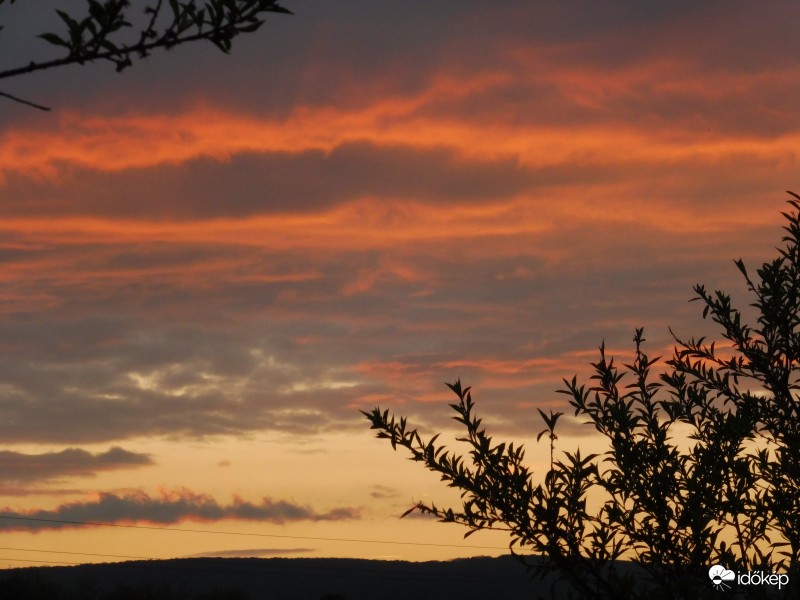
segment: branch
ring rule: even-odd
[[[225,53],[230,51],[233,39],[241,34],[255,31],[263,24],[262,13],[270,12],[293,14],[276,0],[211,0],[203,3],[200,9],[195,1],[181,2],[170,0],[171,22],[157,29],[156,23],[164,5],[162,0],[146,8],[147,22],[136,38],[127,42],[116,42],[111,39],[121,29],[131,27],[125,15],[131,4],[124,0],[108,0],[102,3],[97,0],[89,0],[89,14],[84,18],[75,18],[60,10],[55,10],[68,28],[63,38],[55,33],[45,33],[37,36],[51,44],[66,49],[67,56],[42,62],[30,62],[23,66],[0,71],[0,79],[4,79],[77,63],[81,65],[99,60],[107,60],[113,63],[118,73],[133,64],[133,58],[145,58],[153,50],[161,48],[168,50],[175,46],[199,40],[209,40]],[[51,110],[46,107],[0,91],[0,96],[40,110]]]
[[[0,91],[0,96],[4,97],[16,102],[38,109],[44,111],[50,111],[51,108],[35,103],[13,95],[2,91]]]
[[[96,33],[89,42],[92,47],[88,48],[80,42],[64,40],[53,34],[44,34],[40,37],[58,46],[65,46],[70,53],[65,57],[44,62],[31,62],[26,65],[0,72],[0,80],[56,67],[105,59],[116,63],[118,71],[130,65],[130,55],[147,56],[151,50],[162,48],[168,49],[178,45],[199,40],[209,40],[226,53],[230,47],[230,41],[237,35],[255,30],[263,23],[258,16],[262,12],[293,14],[276,1],[262,1],[244,11],[220,12],[213,14],[205,12],[213,3],[206,3],[206,9],[195,11],[193,2],[181,7],[182,11],[175,14],[175,21],[151,42],[145,40],[155,38],[154,22],[161,8],[161,2],[153,9],[150,21],[137,42],[116,46],[108,41],[109,31],[104,28]],[[70,20],[70,33],[79,39],[84,30],[92,23],[91,17],[81,22]],[[197,32],[181,36],[180,32],[191,27],[195,28]]]

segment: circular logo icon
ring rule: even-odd
[[[709,577],[711,580],[712,584],[716,589],[721,590],[727,589],[731,587],[730,583],[735,579],[735,573],[731,570],[725,568],[721,565],[718,564],[713,566],[709,570]]]

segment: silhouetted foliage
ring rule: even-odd
[[[467,434],[458,440],[469,445],[469,455],[461,456],[436,443],[438,435],[426,441],[406,421],[378,408],[365,413],[378,437],[388,439],[394,449],[401,447],[450,486],[461,490],[462,506],[456,510],[420,502],[411,508],[469,528],[466,536],[486,528],[510,531],[510,549],[524,561],[529,552],[543,558],[526,564],[539,576],[554,575],[582,598],[692,598],[715,594],[709,578],[709,567],[719,564],[735,572],[787,573],[794,589],[800,582],[800,401],[797,394],[800,350],[800,195],[792,194],[780,256],[762,266],[753,280],[741,259],[734,261],[754,299],[758,323],[748,326],[725,292],[709,293],[703,285],[695,285],[696,301],[703,303],[703,315],[718,324],[727,343],[724,348],[704,338],[684,340],[673,334],[676,346],[657,382],[652,372],[659,359],[645,355],[643,329],[636,329],[634,361],[619,368],[601,345],[590,384],[564,379],[564,390],[577,416],[584,417],[607,441],[611,450],[601,455],[556,450],[556,424],[563,413],[540,411],[550,445],[550,467],[539,484],[525,465],[523,447],[493,441],[475,415],[470,388],[448,383],[459,402],[450,405]],[[749,597],[770,596],[770,586],[740,586]],[[689,438],[676,441],[674,427],[680,424],[689,428]],[[639,569],[621,569],[621,560],[634,560]]]
[[[58,8],[54,9],[64,26],[63,32],[44,32],[37,37],[63,50],[64,56],[41,62],[24,61],[21,66],[0,72],[0,80],[60,66],[104,60],[112,62],[118,73],[132,65],[134,60],[145,58],[155,49],[169,49],[185,43],[201,40],[210,41],[226,54],[231,50],[233,39],[241,34],[254,32],[264,23],[264,13],[292,13],[276,0],[210,0],[203,2],[170,0],[166,2],[160,0],[136,5],[136,15],[129,0],[87,0],[85,14],[70,14]],[[44,110],[48,108],[0,91],[1,96]],[[1,7],[7,0],[0,0]]]

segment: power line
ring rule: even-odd
[[[221,531],[181,528],[162,526],[151,526],[102,522],[90,522],[27,517],[0,514],[0,519],[54,523],[70,525],[110,527],[134,529],[169,531],[192,533],[202,533],[207,534],[288,539],[358,543],[366,543],[390,545],[401,545],[452,548],[507,550],[507,547],[449,544],[417,542],[410,542],[383,540],[344,538],[304,536],[295,535]]]
[[[53,564],[64,565],[77,566],[81,564],[81,563],[59,561],[53,561],[30,559],[21,559],[4,557],[0,557],[0,561],[7,561],[37,563]]]
[[[304,559],[277,557],[265,558],[244,556],[232,558],[207,556],[203,557],[187,557],[157,558],[150,556],[138,556],[97,553],[91,553],[72,551],[40,549],[30,548],[0,547],[0,550],[19,552],[46,553],[51,554],[61,554],[81,556],[92,556],[108,558],[124,558],[148,561],[155,561],[159,563],[178,561],[208,560],[212,561],[223,560],[225,565],[251,565],[253,560],[287,560],[291,561]],[[7,559],[23,562],[57,562],[32,559]],[[336,566],[326,567],[317,565],[313,568],[320,570],[338,570]],[[370,559],[345,558],[333,560],[355,561],[370,560]],[[81,565],[86,563],[63,562],[57,564]],[[316,561],[328,559],[312,558],[306,560]],[[370,568],[371,572],[380,572],[380,569]],[[307,568],[298,564],[297,569],[305,569]],[[395,574],[397,572],[383,570],[385,572]],[[286,564],[280,568],[286,568]]]
[[[111,554],[91,553],[72,551],[65,551],[36,549],[22,548],[4,547],[0,547],[0,550],[28,552],[63,554],[81,556],[92,556],[112,558],[120,558],[144,560],[154,560],[154,557],[142,556],[120,555]]]

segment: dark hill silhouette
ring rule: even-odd
[[[549,587],[532,580],[522,565],[511,556],[496,558],[480,558],[460,559],[447,562],[412,562],[345,559],[263,559],[199,558],[144,561],[64,567],[30,567],[0,571],[0,597],[4,600],[138,600],[144,598],[152,600],[371,600],[378,598],[385,600],[421,600],[451,598],[470,600],[532,598]]]

